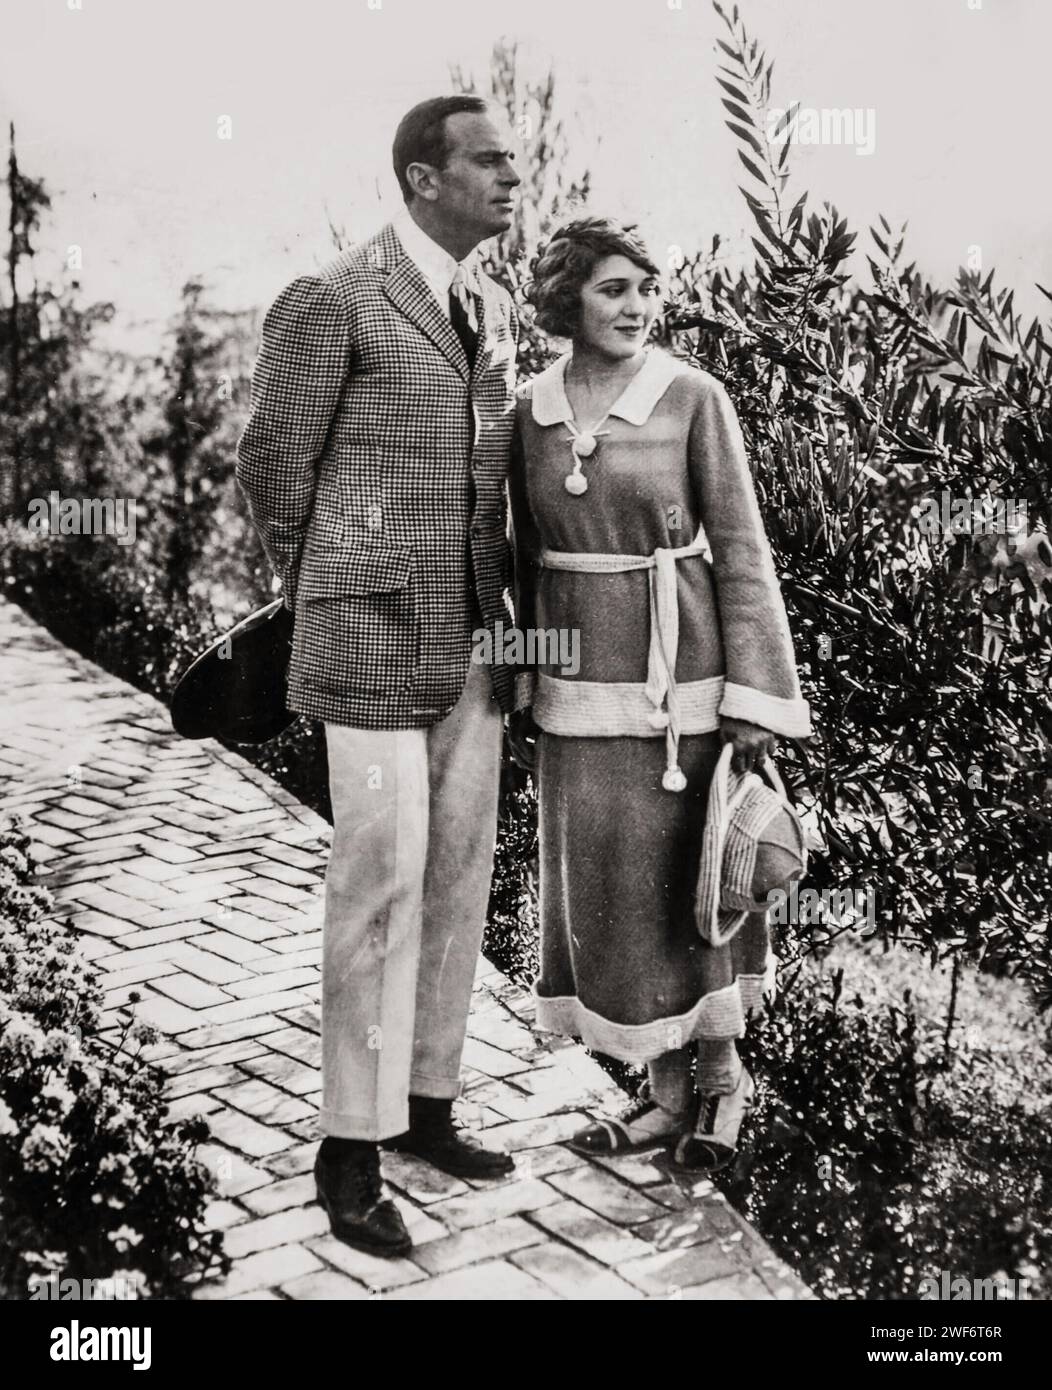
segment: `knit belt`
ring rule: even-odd
[[[689,545],[675,548],[658,548],[649,556],[542,550],[541,565],[548,569],[592,573],[615,573],[649,569],[649,606],[650,628],[646,695],[654,707],[647,719],[653,728],[666,730],[666,769],[661,783],[666,790],[680,792],[686,787],[686,778],[678,764],[678,748],[681,722],[675,677],[679,635],[679,613],[676,562],[689,557],[709,554],[708,545],[697,540]]]

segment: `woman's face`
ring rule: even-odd
[[[633,357],[645,342],[658,309],[659,282],[657,278],[621,254],[606,256],[598,262],[580,292],[580,310],[575,341],[613,359],[623,360]]]

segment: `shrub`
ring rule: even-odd
[[[741,1053],[758,1082],[757,1104],[743,1129],[741,1153],[719,1183],[728,1197],[816,1291],[826,1298],[918,1299],[923,1278],[944,1271],[971,1279],[998,1276],[1028,1280],[1030,1298],[1048,1297],[1046,1269],[1052,1252],[1052,1223],[1049,1219],[1052,1163],[1048,1102],[1031,1111],[998,1086],[993,1069],[978,1051],[962,1050],[952,1068],[946,1066],[939,1029],[920,1023],[907,994],[900,1007],[875,1007],[858,995],[842,998],[843,971],[820,982],[808,966],[797,966],[790,984],[751,1027]]]
[[[1052,1000],[1052,950],[1046,925],[1052,870],[1048,831],[1052,768],[1048,691],[1052,659],[1052,471],[1052,346],[1036,318],[1028,327],[1013,310],[1013,294],[970,268],[946,291],[928,282],[903,258],[903,239],[884,221],[874,230],[867,284],[852,279],[846,265],[856,237],[831,204],[809,213],[807,192],[789,206],[789,147],[767,139],[772,67],[738,15],[726,15],[718,82],[747,178],[742,191],[756,225],[754,266],[733,274],[713,256],[683,266],[668,315],[670,341],[725,384],[742,420],[798,654],[803,692],[812,706],[821,741],[785,751],[787,778],[809,810],[829,852],[812,863],[815,887],[874,888],[879,928],[888,936],[922,942],[933,958],[955,950],[1025,977],[1042,1005]],[[959,503],[1024,503],[1030,530],[1013,534],[930,525],[943,495]]]
[[[202,1231],[203,1208],[213,1189],[209,1173],[193,1154],[209,1130],[202,1120],[166,1122],[162,1075],[140,1059],[141,1044],[155,1040],[150,1029],[129,1028],[114,1049],[98,1035],[101,994],[95,970],[82,958],[72,932],[45,916],[52,906],[49,892],[31,882],[35,871],[28,834],[18,823],[0,823],[0,1289],[5,1297],[26,1298],[32,1276],[135,1280],[142,1296],[163,1297],[180,1293],[187,1281],[210,1267],[227,1268],[219,1234]]]
[[[493,963],[518,984],[528,987],[538,969],[537,952],[538,934],[536,888],[537,830],[535,797],[527,777],[506,757],[503,767],[498,829],[486,929],[482,949]]]

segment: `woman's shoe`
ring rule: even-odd
[[[753,1103],[755,1087],[752,1077],[742,1065],[735,1090],[728,1094],[705,1094],[701,1096],[697,1120],[692,1130],[681,1137],[675,1148],[671,1166],[680,1171],[692,1173],[717,1171],[730,1162],[737,1152],[737,1140],[742,1123]]]
[[[567,1144],[573,1151],[586,1156],[602,1156],[641,1150],[658,1146],[671,1140],[682,1131],[684,1117],[661,1108],[644,1093],[623,1110],[617,1117],[598,1120],[574,1134]]]

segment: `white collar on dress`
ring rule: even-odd
[[[617,416],[628,423],[638,426],[645,424],[659,401],[675,378],[685,370],[684,364],[663,351],[652,348],[647,350],[643,365],[608,411],[607,416]],[[535,377],[531,383],[532,415],[537,424],[545,426],[573,421],[574,417],[565,392],[565,373],[573,353],[567,353]]]
[[[477,276],[478,258],[477,249],[473,249],[460,263],[421,229],[413,219],[407,208],[403,207],[393,219],[394,229],[407,255],[413,260],[428,282],[447,295],[458,268],[463,268],[468,286],[476,293],[482,293]]]

